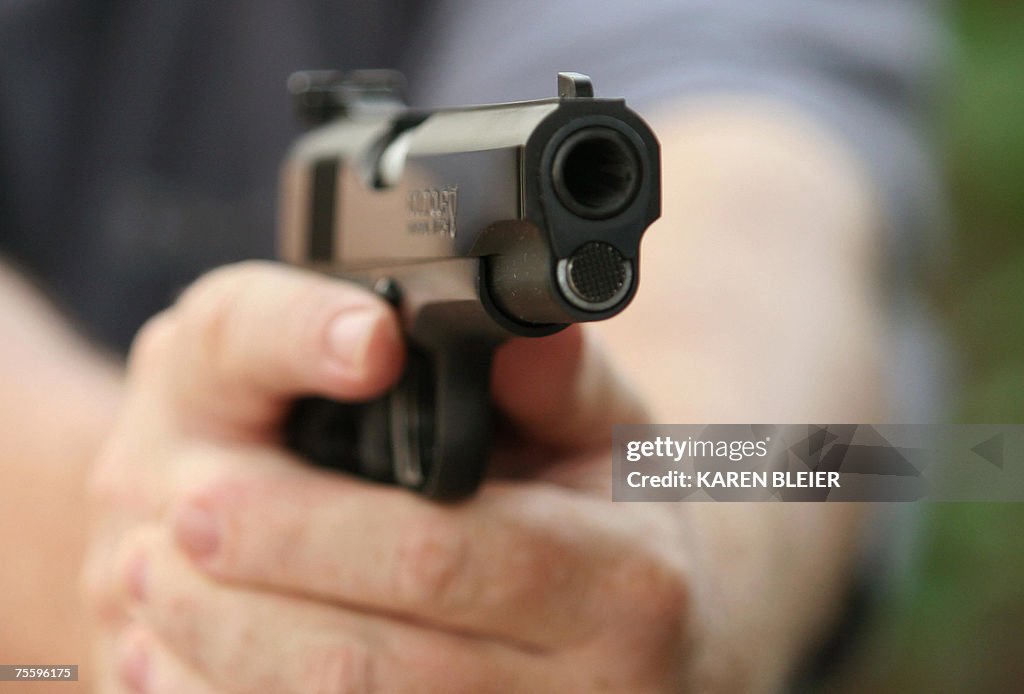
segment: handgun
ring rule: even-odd
[[[620,99],[594,98],[591,78],[579,73],[558,73],[558,97],[531,101],[426,110],[405,107],[402,97],[403,77],[394,71],[372,70],[347,73],[312,71],[292,74],[288,86],[302,116],[313,126],[288,151],[281,171],[280,253],[283,260],[361,284],[385,298],[396,308],[408,346],[407,365],[397,385],[384,396],[367,402],[344,403],[313,397],[299,399],[283,426],[287,445],[315,464],[404,487],[433,498],[455,500],[471,495],[483,478],[490,445],[492,418],[488,388],[492,355],[502,342],[514,336],[549,336],[573,323],[608,319],[623,310],[635,295],[640,277],[639,245],[646,228],[661,215],[659,144],[650,127]]]

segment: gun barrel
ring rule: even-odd
[[[567,138],[559,147],[554,158],[551,174],[555,190],[561,202],[573,212],[588,219],[605,219],[613,216],[627,207],[637,193],[641,178],[639,158],[633,145],[619,132],[609,127],[584,127]]]

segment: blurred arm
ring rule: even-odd
[[[710,96],[664,112],[654,121],[663,145],[664,216],[644,239],[641,289],[630,310],[597,327],[616,359],[646,396],[658,423],[884,422],[886,410],[879,374],[885,308],[878,287],[881,221],[878,198],[862,168],[840,141],[810,118],[770,101],[740,97]],[[739,667],[763,687],[773,688],[831,620],[857,557],[859,518],[865,507],[851,504],[694,504],[678,504],[679,521],[690,530],[713,613],[703,614],[709,633],[705,650],[711,669],[731,681]]]
[[[7,266],[0,263],[0,362],[0,500],[0,546],[4,548],[0,585],[0,610],[4,625],[0,632],[0,650],[6,663],[85,663],[85,630],[77,593],[79,565],[85,541],[84,478],[87,466],[109,424],[118,395],[119,373],[112,360],[96,353],[77,336],[49,303]]]

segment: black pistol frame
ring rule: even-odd
[[[639,245],[642,234],[661,213],[659,145],[652,131],[621,99],[596,99],[587,76],[560,72],[558,99],[426,111],[406,110],[397,94],[401,76],[389,71],[365,71],[342,76],[335,73],[296,73],[288,83],[306,118],[318,125],[292,147],[282,170],[281,255],[287,261],[360,283],[380,293],[396,307],[409,342],[409,362],[399,385],[383,398],[367,403],[338,403],[312,398],[298,402],[286,424],[286,443],[314,462],[412,489],[434,498],[457,499],[472,493],[483,477],[490,439],[489,368],[494,349],[510,336],[547,336],[575,322],[602,320],[619,313],[633,298],[639,282]]]

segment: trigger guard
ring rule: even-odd
[[[403,379],[389,398],[392,473],[397,483],[433,499],[456,500],[468,496],[476,490],[483,478],[489,453],[491,418],[488,386],[493,345],[465,344],[436,351],[413,348]]]
[[[409,356],[406,372],[399,384],[390,394],[388,400],[388,421],[394,479],[403,487],[421,491],[430,479],[433,472],[433,452],[435,433],[435,394],[432,369],[429,359],[418,351],[412,351]]]

